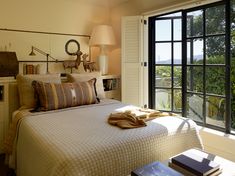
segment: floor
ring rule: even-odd
[[[5,156],[2,154],[0,156],[0,176],[15,176],[15,175],[14,171],[8,168],[4,163]]]

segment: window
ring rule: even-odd
[[[150,92],[150,107],[161,110],[180,113],[184,116],[192,119],[201,125],[225,131],[230,133],[230,127],[235,128],[235,122],[231,116],[231,106],[234,106],[232,114],[235,114],[235,100],[231,101],[230,79],[235,86],[235,73],[232,74],[234,65],[232,64],[230,73],[230,63],[234,63],[230,56],[230,20],[225,17],[230,15],[230,6],[229,1],[222,1],[212,4],[165,15],[153,17],[149,19],[150,58],[149,62]],[[233,33],[233,25],[231,25],[231,33]]]
[[[153,80],[154,78],[153,92],[154,90],[152,101],[152,105],[156,109],[165,111],[169,111],[178,113],[182,114],[182,107],[181,103],[182,95],[182,81],[181,77],[182,73],[181,74],[182,66],[182,48],[181,50],[182,45],[181,26],[182,17],[181,12],[176,13],[164,16],[157,17],[154,24],[155,28],[155,35],[154,46],[155,44],[154,52],[155,58],[153,62],[154,66],[153,71],[154,69]]]

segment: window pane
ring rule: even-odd
[[[187,88],[189,91],[198,92],[203,92],[203,67],[195,66],[196,67],[190,66],[192,67],[187,67]]]
[[[214,67],[206,67],[206,93],[208,93],[220,95],[225,95],[225,68],[223,67],[216,67],[212,66]]]
[[[156,66],[155,69],[156,69],[155,72],[155,86],[160,87],[168,87],[170,88],[172,84],[171,83],[171,66]]]
[[[156,45],[156,49],[155,62],[157,64],[171,64],[171,43],[156,43],[155,47]]]
[[[182,86],[182,67],[180,66],[174,66],[174,78],[173,76],[174,80],[173,78],[174,84],[174,88],[181,88]]]
[[[159,41],[167,41],[171,40],[171,20],[158,20],[155,22],[156,26],[156,30],[155,35],[156,33],[156,39],[154,40]]]
[[[182,111],[182,94],[181,90],[174,90],[174,111]]]
[[[187,35],[188,37],[193,36],[201,36],[203,33],[203,11],[201,10],[197,10],[199,11],[195,11],[188,13],[187,14]]]
[[[225,38],[224,36],[221,36],[217,37],[208,37],[206,40],[206,63],[209,64],[225,64]]]
[[[225,33],[225,6],[223,5],[219,6],[213,7],[206,9],[205,15],[206,19],[206,34],[212,34]]]
[[[182,28],[181,19],[175,19],[174,22],[174,40],[180,40],[182,39],[181,35],[182,33],[181,26]]]
[[[226,109],[225,99],[223,98],[215,97],[211,96],[207,96],[206,99],[206,115],[207,115],[206,119],[206,123],[209,124],[221,127],[225,127],[225,111],[226,113],[225,107]]]
[[[188,117],[198,122],[203,122],[203,97],[198,95],[192,94],[188,94],[187,97],[187,117]]]
[[[203,64],[203,39],[191,39],[187,41],[187,63],[190,64]]]
[[[169,89],[156,89],[155,92],[156,96],[155,97],[155,101],[156,109],[159,110],[169,110],[167,111],[171,110],[171,90]]]
[[[174,59],[174,64],[182,64],[182,42],[175,42],[174,45],[174,57],[173,55]]]

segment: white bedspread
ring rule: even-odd
[[[16,166],[17,176],[122,176],[126,176],[134,169],[138,167],[154,161],[161,161],[192,147],[202,148],[201,140],[198,133],[196,124],[191,120],[178,117],[161,117],[147,123],[147,127],[123,130],[108,124],[107,119],[110,113],[118,109],[127,106],[117,101],[109,101],[96,105],[91,105],[45,113],[37,113],[31,116],[24,118],[20,125],[17,143]]]

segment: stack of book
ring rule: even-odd
[[[200,150],[196,149],[190,149],[176,156],[171,159],[171,162],[169,162],[169,166],[174,169],[185,175],[190,176],[216,176],[222,173],[222,169],[220,169],[220,165],[211,160],[213,157],[211,158],[212,155],[204,152]]]
[[[131,172],[131,176],[183,176],[182,174],[161,163],[159,162],[155,162],[151,163],[142,167],[136,169]]]

